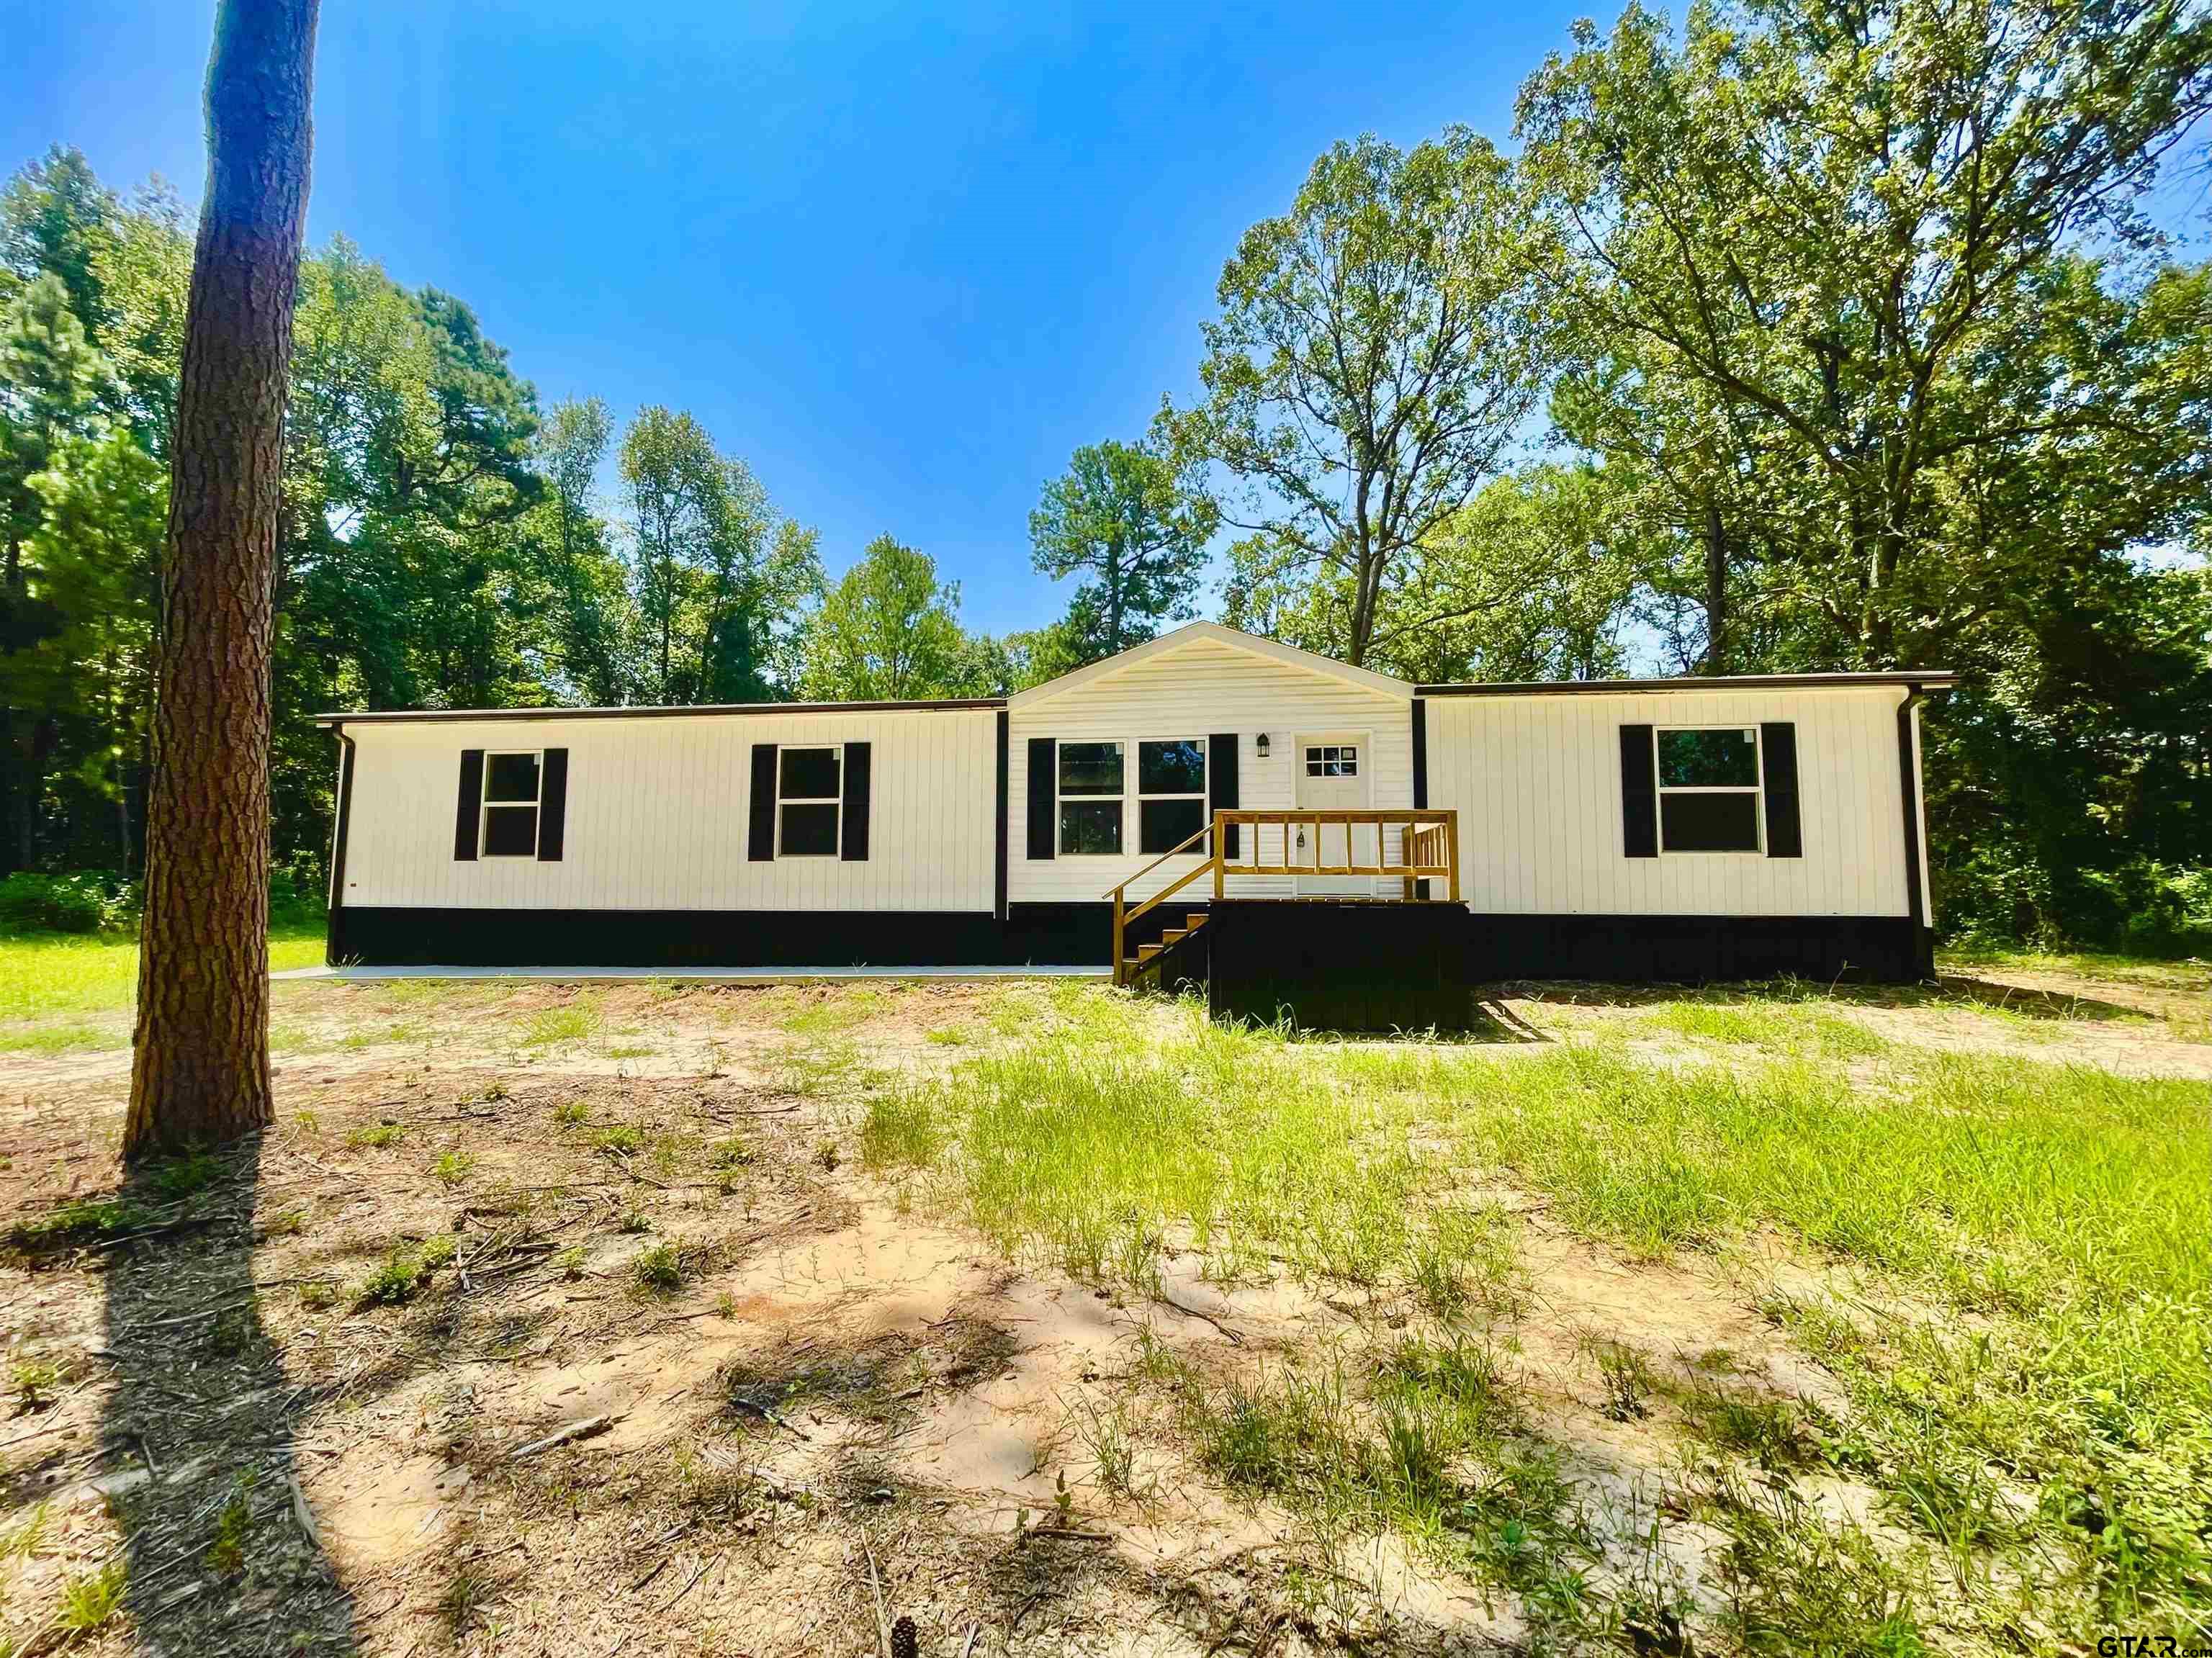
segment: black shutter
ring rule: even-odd
[[[871,744],[863,741],[843,744],[842,860],[866,861],[869,855],[869,821],[871,791]]]
[[[1792,722],[1769,722],[1760,726],[1766,827],[1766,851],[1769,857],[1802,857],[1795,727]]]
[[[1033,860],[1048,860],[1054,857],[1056,844],[1055,815],[1056,801],[1056,739],[1032,738],[1028,744],[1027,810],[1027,856]]]
[[[538,858],[539,861],[562,861],[565,824],[565,808],[568,751],[564,748],[548,748],[543,751],[542,786]]]
[[[471,749],[461,752],[455,828],[454,859],[473,861],[478,858],[478,832],[485,753],[482,750]]]
[[[1208,761],[1209,811],[1236,810],[1239,805],[1239,736],[1235,733],[1216,733],[1207,738]],[[1238,857],[1240,847],[1240,825],[1231,824],[1225,827],[1222,835],[1224,854],[1231,859]]]
[[[749,804],[749,861],[770,861],[775,856],[775,832],[777,744],[757,744],[751,747],[750,794]]]
[[[1654,727],[1650,725],[1624,725],[1620,729],[1623,809],[1624,855],[1632,858],[1651,858],[1658,855]]]

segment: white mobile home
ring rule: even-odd
[[[1414,895],[1457,982],[1528,977],[1726,979],[1782,973],[1910,980],[1930,968],[1917,704],[1952,677],[1937,671],[1551,683],[1416,685],[1203,622],[1012,697],[907,703],[328,714],[342,748],[330,914],[331,960],[390,963],[773,967],[1109,962],[1117,890],[1131,907],[1180,880],[1172,921],[1228,904],[1297,914],[1302,937],[1388,929],[1380,901]],[[1412,861],[1425,827],[1449,830],[1456,903]]]

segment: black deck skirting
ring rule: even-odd
[[[1211,1014],[1270,1023],[1285,1017],[1303,1028],[1348,1030],[1464,1029],[1474,1015],[1474,999],[1464,970],[1466,912],[1444,904],[1309,902],[1285,902],[1255,900],[1216,903],[1202,933],[1211,957],[1207,999]]]
[[[1238,1013],[1271,1019],[1283,986],[1330,981],[1349,985],[1342,1028],[1365,1028],[1357,1022],[1361,983],[1389,987],[1393,1006],[1438,974],[1459,987],[1522,978],[1719,982],[1790,975],[1814,980],[1909,983],[1933,974],[1932,934],[1905,917],[1777,917],[1470,915],[1446,906],[1249,901],[1218,907],[1238,916],[1230,935],[1213,934],[1216,967],[1225,959],[1249,987],[1232,992]],[[1003,924],[988,912],[790,912],[488,909],[343,907],[331,914],[330,961],[374,965],[734,967],[1109,965],[1111,908],[1103,903],[1015,904]],[[1209,905],[1170,902],[1131,928],[1129,950]],[[1442,1022],[1397,1016],[1380,1028]]]

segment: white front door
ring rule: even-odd
[[[1371,778],[1366,732],[1340,732],[1299,735],[1292,755],[1296,806],[1304,810],[1364,809],[1371,803]],[[1376,829],[1373,825],[1292,826],[1291,863],[1323,866],[1376,863]],[[1375,896],[1375,877],[1303,876],[1296,880],[1299,896]]]

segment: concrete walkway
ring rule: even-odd
[[[742,985],[767,985],[853,981],[924,981],[944,982],[993,982],[1028,979],[1108,980],[1111,972],[1104,966],[1021,966],[1018,967],[875,966],[773,969],[762,968],[683,969],[584,967],[477,967],[458,965],[310,967],[273,973],[275,981],[329,980],[343,981],[536,980],[567,982],[616,982],[635,981],[693,981]]]

